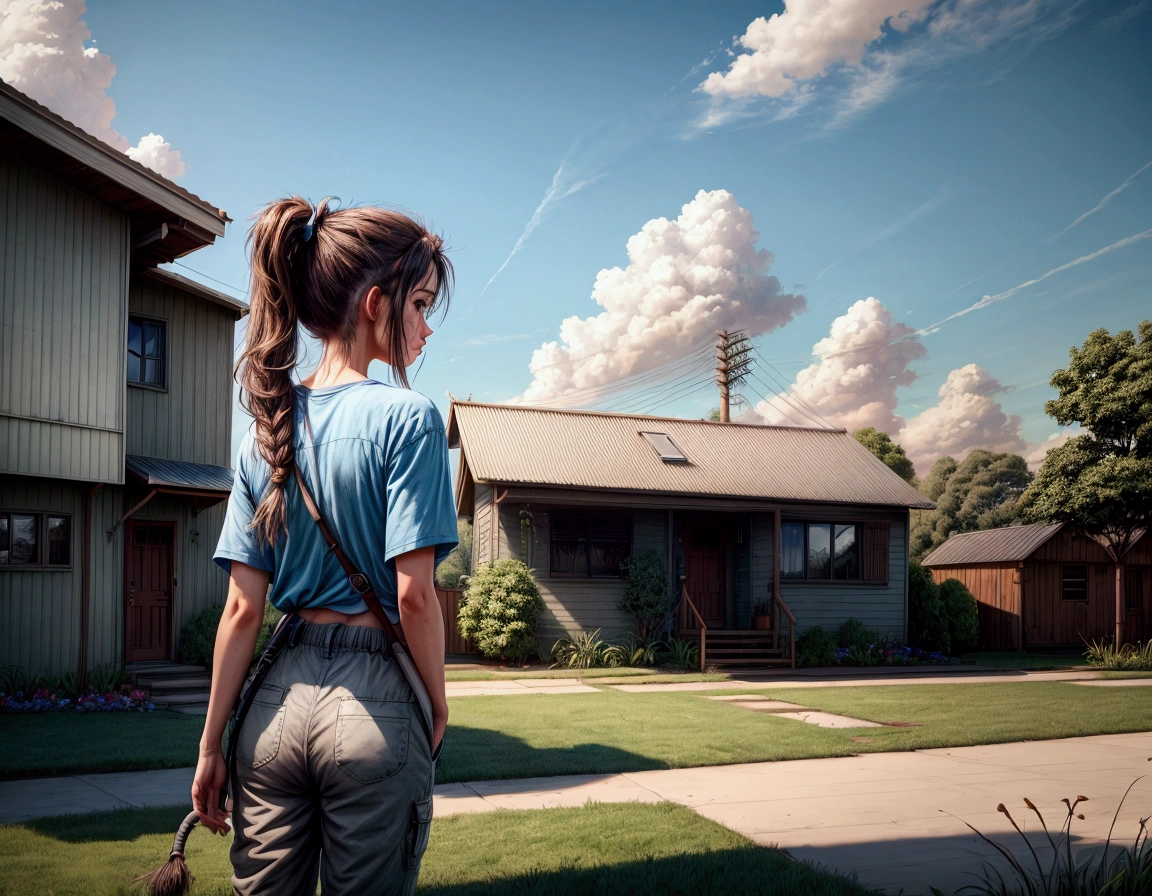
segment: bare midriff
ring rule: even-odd
[[[346,614],[326,608],[305,608],[297,611],[299,616],[309,622],[316,624],[324,624],[339,623],[352,626],[363,626],[382,629],[384,625],[369,611],[353,614]]]

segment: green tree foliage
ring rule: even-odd
[[[974,649],[978,645],[979,631],[977,601],[968,588],[957,579],[948,579],[939,584],[939,597],[947,620],[949,648],[944,652],[960,653]]]
[[[872,427],[866,427],[852,433],[855,439],[908,483],[915,483],[915,470],[912,462],[907,456],[902,446],[895,442],[886,434]]]
[[[934,581],[931,572],[915,560],[909,563],[909,643],[926,650],[943,650],[946,654],[950,646],[947,615],[938,587]]]
[[[927,478],[920,482],[920,490],[929,500],[936,501],[944,491],[949,480],[956,471],[959,465],[957,461],[950,456],[942,456],[935,462]]]
[[[911,557],[918,560],[956,533],[1003,527],[1018,520],[1017,503],[1033,478],[1024,459],[1019,455],[981,450],[974,451],[944,479],[944,475],[951,464],[943,464],[939,461],[926,481],[934,492],[942,479],[945,486],[936,495],[937,510],[921,513],[913,525],[911,540]]]
[[[710,409],[705,419],[714,422],[720,422],[721,416],[719,407],[715,407]]]
[[[501,559],[481,565],[469,579],[458,614],[460,635],[471,640],[486,657],[518,661],[538,653],[534,632],[539,614],[544,608],[542,597],[530,570],[521,560]]]
[[[1086,432],[1049,451],[1033,484],[1021,499],[1021,512],[1030,520],[1040,522],[1069,522],[1088,534],[1100,537],[1114,559],[1121,563],[1138,530],[1152,525],[1152,321],[1145,320],[1138,326],[1138,338],[1128,329],[1111,336],[1105,328],[1092,331],[1082,347],[1070,349],[1070,366],[1054,372],[1049,384],[1060,392],[1057,398],[1046,402],[1045,411],[1062,425],[1079,424]]]
[[[654,633],[654,627],[664,618],[671,608],[671,600],[668,587],[667,567],[661,555],[653,549],[645,549],[627,559],[628,580],[624,595],[619,604],[619,609],[634,617],[638,636],[646,642]]]
[[[458,588],[463,587],[465,578],[471,573],[471,568],[473,529],[472,525],[462,518],[458,523],[458,535],[459,543],[436,569],[436,581],[442,588]]]

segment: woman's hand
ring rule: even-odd
[[[433,753],[438,748],[442,741],[445,733],[448,716],[448,711],[446,705],[443,710],[434,710],[433,715]]]
[[[193,806],[199,817],[201,824],[215,833],[223,835],[228,832],[227,813],[219,808],[220,792],[225,789],[227,781],[227,764],[220,750],[201,752],[198,762],[191,791]]]

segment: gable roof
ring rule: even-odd
[[[477,482],[510,483],[623,491],[812,502],[930,508],[935,505],[881,462],[843,429],[760,426],[685,419],[454,401],[448,417],[449,445],[462,448],[462,464]],[[664,433],[686,458],[686,462],[665,462],[644,433]]]
[[[1063,527],[1063,523],[1014,526],[953,535],[945,542],[927,555],[921,562],[924,567],[940,567],[984,563],[1015,562],[1024,560],[1050,539]]]
[[[68,121],[0,79],[0,149],[18,157],[123,214],[131,220],[133,243],[140,242],[131,255],[135,265],[148,266],[170,261],[202,247],[223,236],[229,219],[226,213]],[[161,225],[168,225],[161,237]]]
[[[142,276],[152,279],[158,282],[173,286],[197,297],[226,308],[237,313],[237,317],[242,317],[248,314],[249,306],[243,301],[176,273],[162,268],[151,268],[141,272]]]

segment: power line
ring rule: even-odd
[[[670,396],[654,404],[648,406],[643,412],[644,415],[651,415],[654,410],[671,401],[688,397],[711,387],[715,384],[710,380],[684,391]]]
[[[245,294],[246,290],[239,288],[210,276],[179,261],[170,262],[187,270],[213,282],[226,287],[241,295]]]
[[[613,410],[623,413],[635,413],[644,407],[659,406],[683,394],[685,389],[693,389],[701,384],[700,377],[706,376],[702,385],[711,385],[710,368],[703,368],[692,371],[684,377],[680,377],[675,385],[670,384],[660,391],[646,390],[651,394],[641,394],[629,396],[622,405],[615,406]]]
[[[617,404],[621,402],[625,405],[630,405],[638,402],[645,402],[658,396],[661,392],[674,390],[684,384],[684,380],[695,380],[705,373],[710,371],[710,363],[706,359],[702,362],[698,361],[695,366],[679,376],[667,381],[658,383],[641,390],[624,395],[614,396],[607,400],[608,405]]]
[[[827,428],[836,428],[809,403],[801,396],[792,391],[790,385],[784,382],[787,378],[757,352],[756,357],[771,371],[778,375],[779,379],[768,371],[764,373],[778,385],[783,391],[779,393],[811,419],[818,418],[819,424]]]

